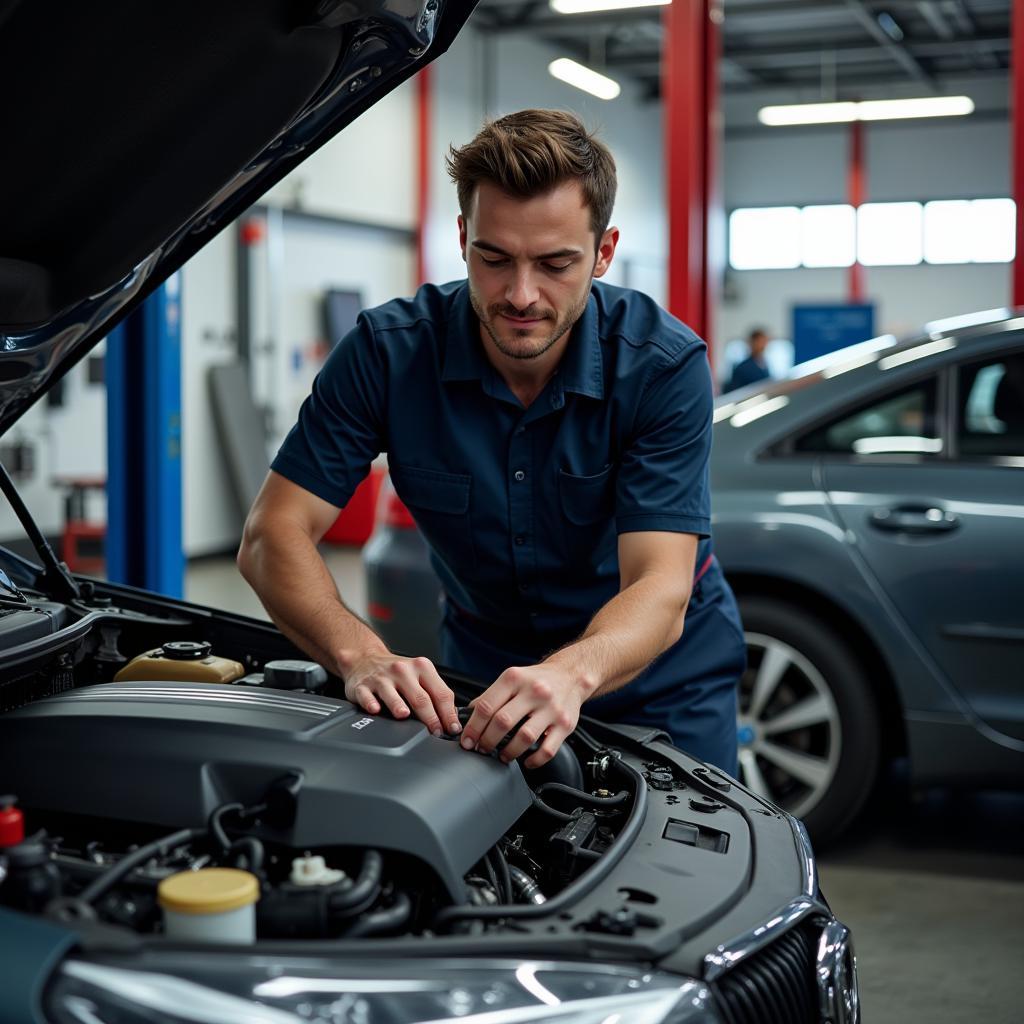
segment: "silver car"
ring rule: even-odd
[[[717,402],[712,468],[715,548],[741,604],[750,663],[740,687],[740,775],[746,785],[802,819],[818,842],[838,836],[865,803],[883,764],[906,755],[912,782],[1017,786],[1024,780],[1024,442],[1024,316],[998,311],[928,325],[924,333],[901,342],[886,335],[795,368],[787,378],[724,395]],[[436,652],[438,585],[429,566],[427,549],[395,495],[385,489],[374,536],[364,550],[371,621],[390,645],[419,653]]]

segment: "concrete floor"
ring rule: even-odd
[[[962,794],[945,791],[911,794],[896,772],[846,838],[834,848],[820,853],[819,865],[823,888],[837,916],[852,929],[857,950],[864,1024],[1018,1024],[1024,1020],[1024,794]],[[228,558],[191,563],[186,578],[186,599],[265,618],[265,613]],[[343,548],[325,548],[324,554],[346,603],[360,614],[365,610],[365,591],[358,552]]]

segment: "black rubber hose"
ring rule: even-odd
[[[363,937],[395,931],[408,923],[412,913],[412,906],[409,896],[402,891],[395,895],[394,902],[391,907],[365,915],[344,933],[346,938]]]
[[[523,870],[513,864],[509,868],[512,881],[521,898],[524,903],[542,904],[546,902],[546,897],[535,880]]]
[[[207,829],[183,829],[141,847],[123,857],[105,873],[91,883],[78,897],[81,901],[91,904],[101,897],[134,868],[155,856],[165,856],[173,847],[207,836]]]
[[[245,869],[254,874],[261,874],[265,854],[262,842],[257,838],[250,836],[245,836],[232,842],[228,850],[229,854],[241,853],[245,858]]]
[[[646,813],[648,796],[646,782],[641,773],[629,764],[614,758],[610,766],[629,777],[634,787],[634,804],[620,833],[592,867],[555,896],[542,905],[538,904],[478,907],[472,906],[452,906],[441,909],[434,918],[434,926],[439,930],[458,920],[482,920],[519,919],[541,917],[560,912],[573,904],[600,884],[614,868],[632,845],[641,830]]]
[[[368,849],[364,853],[363,861],[358,876],[351,887],[330,896],[328,905],[330,913],[342,916],[350,916],[367,908],[379,895],[383,864],[383,858],[377,850]]]
[[[570,796],[577,801],[599,808],[604,808],[620,806],[628,800],[630,794],[627,790],[623,790],[612,796],[606,797],[599,797],[582,790],[575,789],[560,783],[551,782],[540,785],[535,792],[538,797],[543,797],[544,792],[551,792]]]
[[[510,871],[509,864],[504,854],[499,845],[496,845],[493,849],[493,858],[497,867],[497,871],[503,894],[503,898],[506,903],[512,903],[515,897],[515,893],[513,888]]]
[[[223,852],[228,852],[233,842],[227,835],[221,822],[222,818],[229,813],[235,812],[240,813],[245,810],[244,805],[240,803],[227,803],[219,806],[212,811],[208,820],[208,828],[210,833]]]
[[[505,902],[506,898],[499,883],[497,873],[491,859],[491,852],[489,851],[480,862],[484,867],[488,882],[493,890],[498,903]]]
[[[537,794],[533,794],[532,801],[535,808],[539,811],[545,814],[563,822],[570,822],[575,820],[576,815],[566,813],[558,810],[545,803],[541,797]]]

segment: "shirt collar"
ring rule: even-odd
[[[599,318],[596,298],[592,290],[582,315],[572,329],[570,341],[559,367],[559,374],[562,389],[597,399],[604,398],[603,375],[603,362],[598,329]],[[467,282],[455,293],[447,326],[446,346],[442,374],[442,381],[473,380],[486,380],[490,366],[482,350],[479,321],[469,299],[469,289]]]

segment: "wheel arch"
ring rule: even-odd
[[[727,572],[727,579],[737,598],[752,597],[782,600],[824,623],[841,637],[850,648],[850,653],[863,667],[879,709],[882,731],[882,751],[885,758],[902,756],[909,752],[902,707],[892,669],[879,646],[856,616],[822,591],[795,581],[749,572]]]

